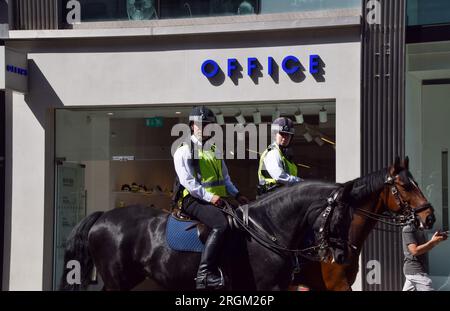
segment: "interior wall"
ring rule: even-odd
[[[56,158],[72,163],[83,164],[86,166],[85,171],[85,188],[87,191],[87,214],[101,210],[106,210],[110,205],[110,151],[109,147],[110,127],[110,121],[106,114],[102,117],[90,115],[88,112],[84,113],[75,112],[70,110],[58,110],[56,113],[56,128],[55,132],[56,140]]]

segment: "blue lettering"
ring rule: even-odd
[[[319,59],[320,59],[319,55],[310,55],[310,72],[311,74],[315,74],[319,73]]]
[[[295,72],[299,71],[300,67],[300,62],[298,58],[294,56],[288,56],[284,58],[282,62],[282,67],[285,72],[290,75],[295,73]],[[288,62],[291,62],[298,65],[296,65],[288,67]]]
[[[271,77],[273,74],[273,64],[274,60],[273,57],[269,56],[268,59],[268,73]]]
[[[6,67],[6,71],[8,72],[15,73],[19,75],[27,76],[28,74],[28,70],[11,65],[7,65]]]
[[[248,76],[252,76],[253,74],[253,72],[256,68],[257,70],[257,58],[251,57],[253,58],[248,58]]]
[[[231,58],[233,59],[228,59],[228,77],[230,77],[234,74],[232,73],[237,69],[236,62],[237,64],[237,59]]]
[[[212,78],[217,75],[217,74],[219,70],[219,65],[213,60],[207,60],[205,61],[204,61],[201,67],[202,73],[208,78]],[[207,67],[212,67],[212,70],[208,72]]]
[[[292,75],[302,70],[302,64],[297,56],[289,55],[282,60],[282,68],[288,75]],[[213,78],[219,73],[220,67],[216,61],[209,59],[203,62],[201,66],[201,70],[204,76],[208,78]],[[309,72],[313,75],[320,73],[321,65],[321,59],[319,55],[315,54],[311,54],[309,57]],[[257,57],[247,57],[247,72],[248,76],[253,76],[258,67],[259,63]],[[227,61],[227,76],[232,77],[238,69],[239,61],[235,58],[229,58]],[[272,56],[268,56],[267,61],[267,73],[271,76],[273,76],[276,64],[275,60]],[[8,71],[15,72],[24,75],[28,74],[27,70],[23,69],[23,71],[16,71],[20,69],[10,65],[6,66]]]

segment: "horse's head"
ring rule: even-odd
[[[350,203],[351,201],[350,193],[353,187],[353,182],[348,182],[340,187],[338,192],[336,192],[334,197],[330,197],[327,201],[328,205],[319,215],[314,223],[313,228],[315,235],[316,242],[319,247],[318,255],[319,255],[321,261],[330,262],[335,262],[339,264],[343,264],[347,261],[349,253],[349,244],[348,240],[350,227],[352,221],[353,211]]]
[[[402,214],[410,218],[411,221],[415,221],[418,226],[430,229],[433,227],[435,221],[434,210],[432,206],[425,197],[413,177],[409,170],[409,158],[407,157],[402,161],[397,157],[394,164],[390,167],[385,182],[386,188],[381,195],[381,199],[386,207],[391,211],[398,214]]]

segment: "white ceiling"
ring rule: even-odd
[[[292,116],[300,109],[303,114],[308,115],[317,115],[323,106],[330,114],[335,114],[335,102],[326,101],[328,102],[294,103],[252,103],[214,104],[208,105],[215,113],[222,112],[225,117],[231,117],[241,112],[246,116],[251,117],[254,111],[260,111],[262,116],[271,116],[276,109],[280,111],[281,115]],[[193,106],[160,106],[158,107],[115,108],[81,109],[69,109],[71,112],[85,114],[94,117],[125,118],[145,118],[158,116],[171,118],[178,117],[187,117]]]

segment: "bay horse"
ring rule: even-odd
[[[355,281],[359,267],[359,258],[364,242],[378,221],[394,225],[403,225],[412,221],[427,229],[431,229],[435,221],[434,210],[421,191],[409,170],[409,160],[407,156],[402,162],[397,157],[393,166],[354,180],[351,195],[353,208],[355,212],[349,234],[349,245],[353,245],[354,249],[349,253],[349,262],[343,265],[332,263],[306,262],[295,283],[302,284],[313,290],[349,291]],[[388,216],[384,215],[385,212],[391,212]]]
[[[228,230],[226,253],[222,254],[219,266],[223,269],[228,290],[286,290],[291,282],[296,260],[299,255],[307,255],[297,248],[310,230],[314,232],[316,243],[325,243],[326,247],[320,247],[321,255],[318,259],[345,262],[347,255],[347,238],[353,212],[346,201],[352,188],[351,182],[343,185],[309,181],[281,189],[249,204],[247,212],[240,209],[241,213],[247,215],[258,225],[251,230],[256,231],[260,228],[273,234],[273,239],[268,241],[242,232]],[[89,283],[91,273],[94,265],[104,284],[104,290],[130,290],[147,278],[151,279],[164,289],[171,290],[194,290],[196,274],[200,260],[200,253],[174,251],[168,245],[166,239],[166,226],[169,214],[155,208],[140,206],[131,206],[104,212],[96,212],[83,219],[72,231],[66,243],[63,275],[60,290],[76,290],[85,289]],[[67,284],[66,275],[70,272],[65,265],[75,259],[80,263],[81,273],[81,284]],[[332,209],[331,201],[335,202]]]

